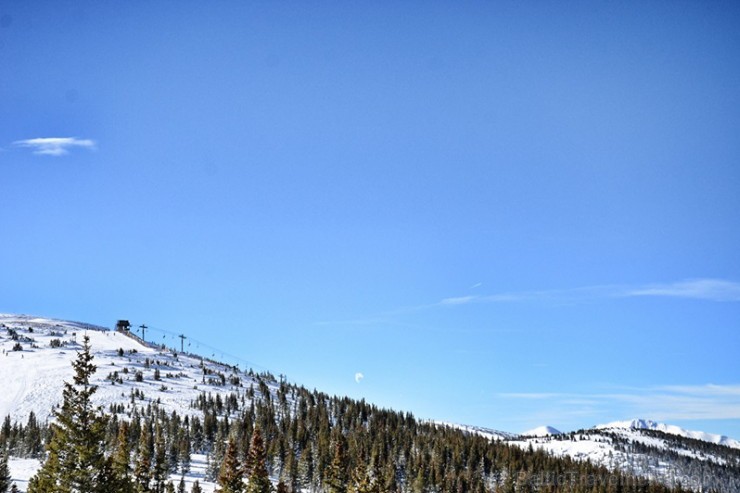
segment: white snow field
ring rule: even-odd
[[[133,405],[144,407],[155,399],[167,413],[175,410],[182,415],[201,415],[199,410],[191,408],[191,403],[200,393],[227,394],[235,390],[235,386],[221,383],[217,372],[229,376],[239,376],[243,386],[248,388],[253,380],[248,375],[229,365],[222,364],[194,355],[181,354],[170,349],[147,345],[133,337],[107,329],[80,323],[19,315],[0,314],[0,413],[0,420],[9,414],[14,422],[25,423],[32,411],[41,423],[52,419],[52,410],[62,402],[63,382],[72,382],[73,370],[71,364],[76,357],[85,335],[89,337],[97,371],[91,380],[99,387],[92,401],[106,410],[113,404],[124,404],[129,411]],[[11,476],[21,491],[25,491],[28,480],[40,466],[38,460],[10,458]],[[198,479],[204,492],[211,493],[216,486],[204,480],[206,457],[195,453],[192,457],[191,473],[184,477],[188,492],[194,480]],[[132,402],[131,394],[134,389],[144,391],[145,399]],[[123,382],[114,384],[108,376],[116,371]],[[52,340],[59,340],[63,345],[59,347],[51,347]],[[135,376],[136,371],[142,372],[142,381],[137,383]],[[205,377],[203,367],[214,372]],[[172,475],[171,479],[177,484],[181,477]],[[154,371],[159,370],[160,380],[155,380]],[[12,338],[8,329],[16,332],[16,340]],[[12,350],[16,344],[21,344],[22,350]]]

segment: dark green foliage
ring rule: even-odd
[[[259,427],[255,427],[252,435],[247,462],[247,469],[248,481],[246,493],[270,493],[272,487],[266,465],[266,454],[264,441]]]
[[[6,454],[0,452],[0,493],[9,493],[11,486],[11,478],[9,469],[8,464],[8,458]]]
[[[105,455],[105,437],[107,420],[99,409],[94,408],[91,402],[91,397],[97,389],[90,382],[90,378],[96,369],[90,349],[89,337],[85,336],[82,349],[73,363],[74,372],[73,383],[64,382],[63,405],[55,413],[56,422],[51,425],[52,436],[48,448],[48,455],[41,468],[29,483],[28,493],[66,493],[70,492],[101,493],[109,493],[115,490],[115,481],[110,462]]]
[[[151,469],[152,439],[148,424],[141,427],[141,432],[138,443],[136,463],[134,473],[135,493],[151,493],[150,485],[152,477]]]
[[[127,422],[122,422],[119,428],[116,442],[116,447],[112,456],[112,466],[113,472],[118,482],[117,487],[119,493],[134,493],[134,485],[132,477],[132,470],[130,461],[131,449],[128,437],[129,430],[129,426]]]
[[[166,452],[166,445],[162,427],[163,426],[159,425],[156,428],[155,450],[154,461],[152,477],[154,483],[154,487],[153,491],[156,493],[163,493],[165,486],[165,482],[167,479],[169,469]]]
[[[29,414],[28,420],[23,435],[22,447],[23,455],[34,458],[39,458],[43,452],[42,435],[42,431],[34,413],[32,410]]]
[[[191,489],[191,493],[202,493],[202,489],[201,488],[198,480],[196,480],[193,484],[192,488]]]
[[[340,435],[337,435],[334,440],[334,449],[332,461],[328,471],[326,484],[329,493],[347,493],[348,487],[347,467],[349,462],[345,452],[344,438]]]
[[[244,472],[239,462],[238,449],[236,442],[233,438],[229,438],[224,457],[222,462],[217,480],[219,487],[215,493],[244,493]]]

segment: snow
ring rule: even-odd
[[[191,457],[191,469],[189,473],[183,476],[175,474],[170,474],[169,479],[177,486],[182,476],[186,486],[186,491],[190,491],[193,483],[198,480],[204,493],[214,493],[216,486],[214,483],[206,481],[204,479],[207,463],[206,456],[201,454],[193,454]],[[36,474],[41,465],[40,461],[36,459],[27,459],[11,458],[8,462],[10,471],[11,479],[18,487],[21,492],[26,492],[29,479]]]
[[[125,403],[130,410],[130,394],[135,389],[143,391],[147,399],[137,404],[143,407],[149,400],[159,400],[162,408],[168,412],[175,410],[180,414],[199,415],[199,411],[191,408],[190,404],[201,393],[228,393],[238,389],[230,385],[211,385],[207,378],[218,378],[214,375],[204,377],[201,363],[211,370],[229,376],[238,376],[247,388],[251,382],[250,377],[231,366],[205,360],[195,355],[179,354],[170,349],[146,345],[125,334],[81,323],[10,315],[0,315],[0,381],[4,382],[4,391],[0,397],[0,419],[10,413],[15,421],[25,422],[32,411],[40,422],[48,420],[54,407],[61,403],[63,383],[72,379],[73,371],[71,364],[80,349],[84,334],[89,337],[97,370],[91,381],[99,387],[93,398],[94,403],[106,409],[112,404]],[[13,346],[18,342],[11,339],[3,326],[17,331],[19,338],[33,339],[34,343],[21,341],[23,351],[12,351]],[[113,384],[105,377],[116,371],[124,383]],[[63,347],[53,348],[49,345],[54,338],[65,342]],[[137,370],[143,373],[143,382],[134,381]],[[160,369],[161,380],[154,380],[154,368]],[[123,356],[119,356],[119,350],[123,350]]]
[[[25,459],[11,458],[8,462],[12,482],[16,483],[20,491],[25,492],[27,489],[28,481],[36,472],[40,466],[39,460],[35,459]]]
[[[533,436],[537,437],[562,434],[561,432],[555,428],[550,426],[544,425],[524,432],[520,435],[527,436]]]
[[[473,433],[483,436],[491,440],[510,440],[518,438],[519,435],[512,433],[476,426],[464,425],[441,421],[433,421],[431,422],[439,426],[448,427],[458,429],[466,432]]]
[[[182,415],[200,415],[201,411],[191,408],[191,403],[200,393],[227,394],[236,391],[244,392],[254,381],[248,374],[233,367],[204,359],[197,355],[179,354],[170,349],[147,345],[125,334],[87,324],[18,315],[0,314],[0,380],[3,384],[3,391],[0,395],[0,420],[9,414],[15,422],[25,423],[32,411],[41,423],[53,419],[52,409],[61,403],[63,382],[72,381],[73,371],[71,364],[76,357],[84,336],[88,335],[97,370],[91,380],[98,388],[92,402],[106,410],[113,404],[124,404],[128,413],[133,406],[145,407],[150,401],[159,400],[159,406],[168,413],[175,410]],[[12,478],[21,491],[26,491],[28,479],[33,476],[40,466],[39,460],[11,458],[9,462]],[[184,478],[188,492],[195,480],[199,480],[204,493],[213,493],[216,484],[205,481],[206,455],[193,454],[191,458],[191,471]],[[132,404],[130,396],[134,389],[144,392],[145,398]],[[113,384],[106,377],[114,371],[124,382]],[[239,377],[242,385],[238,387],[229,384],[230,377]],[[50,342],[57,338],[65,344],[61,347],[52,348]],[[136,371],[143,372],[143,381],[135,382]],[[176,486],[182,476],[173,474],[170,478]],[[227,383],[222,386],[217,371],[226,377]],[[154,369],[160,370],[161,380],[154,380]],[[9,329],[16,331],[19,340],[12,340]],[[14,351],[13,346],[20,341],[23,351]],[[209,382],[209,377],[218,380],[219,384]],[[204,367],[213,374],[204,375]],[[274,386],[267,385],[273,393]]]
[[[734,448],[740,449],[740,441],[732,439],[723,435],[719,435],[698,431],[690,431],[677,426],[644,419],[634,419],[626,421],[617,421],[605,424],[595,426],[594,429],[642,429],[655,430],[670,434],[709,442]]]
[[[146,344],[132,336],[83,323],[16,315],[0,314],[0,381],[4,390],[0,395],[0,419],[10,414],[15,422],[25,422],[32,411],[41,423],[52,418],[52,409],[61,403],[63,382],[72,380],[73,370],[71,364],[76,357],[84,335],[88,336],[98,369],[92,380],[99,388],[93,397],[95,403],[106,409],[113,404],[123,404],[128,414],[133,406],[144,407],[156,399],[165,412],[176,411],[180,414],[201,415],[201,411],[191,408],[191,404],[201,393],[226,394],[236,391],[243,393],[255,380],[247,374],[235,368],[191,354],[181,354],[170,349]],[[524,448],[532,447],[542,449],[556,456],[567,456],[604,465],[609,468],[653,476],[667,470],[670,465],[649,463],[637,454],[618,451],[608,433],[616,434],[629,440],[660,448],[667,448],[665,440],[643,434],[639,430],[654,430],[740,449],[740,442],[724,436],[685,430],[677,426],[640,419],[603,424],[582,433],[564,434],[550,426],[543,426],[527,431],[521,435],[480,427],[433,421],[435,425],[452,427],[484,436],[492,440],[502,440]],[[38,460],[10,458],[11,475],[21,490],[25,491],[28,480],[40,466]],[[212,493],[216,485],[204,481],[206,456],[193,454],[190,474],[184,477],[188,491],[197,478],[206,493]],[[721,459],[688,449],[678,448],[675,452],[696,459],[723,463]],[[116,371],[123,382],[114,384],[105,377]],[[145,399],[132,402],[131,395],[134,390],[144,392]],[[219,379],[219,373],[226,377],[226,383],[209,381],[209,377]],[[65,344],[54,349],[50,344],[56,338]],[[240,386],[230,385],[230,377],[239,377]],[[15,330],[20,341],[12,340],[9,329]],[[154,380],[154,368],[160,370],[161,380]],[[23,351],[12,351],[18,341],[23,347]],[[136,382],[135,373],[142,372],[143,381]],[[177,484],[181,476],[174,475],[170,478]],[[275,386],[270,384],[270,391],[275,393]]]

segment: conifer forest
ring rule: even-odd
[[[207,455],[206,481],[215,482],[220,493],[314,492],[341,493],[512,493],[527,492],[558,493],[664,493],[689,491],[678,485],[671,487],[582,461],[554,457],[541,450],[527,449],[456,428],[418,420],[411,414],[379,408],[367,402],[329,395],[278,380],[268,373],[258,374],[246,389],[240,381],[233,381],[234,390],[223,397],[221,393],[201,393],[186,412],[167,412],[139,391],[130,393],[130,401],[141,405],[114,404],[107,409],[95,408],[91,399],[98,388],[90,380],[96,368],[87,336],[73,364],[74,379],[64,385],[62,403],[54,409],[52,421],[41,423],[32,413],[23,424],[6,415],[0,430],[0,493],[13,491],[7,468],[7,456],[40,458],[42,466],[28,484],[28,493],[125,493],[202,492],[198,480],[186,489],[185,481],[170,479],[190,472],[192,453]]]

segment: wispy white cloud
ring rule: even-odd
[[[438,302],[435,306],[465,305],[475,303],[504,303],[534,301],[549,301],[561,303],[571,303],[597,299],[643,297],[669,297],[724,302],[735,302],[740,301],[740,283],[721,279],[695,279],[663,284],[625,285],[598,285],[567,289],[559,289],[502,293],[487,295],[473,295],[445,298]]]
[[[364,374],[360,372],[356,372],[358,373],[355,373],[355,379],[356,383],[360,383],[364,378]]]
[[[446,298],[441,300],[440,304],[445,305],[459,305],[473,303],[481,300],[481,297],[477,296],[463,296],[461,297],[456,297]]]
[[[83,148],[91,150],[95,149],[96,145],[95,141],[88,139],[81,139],[74,137],[45,137],[41,138],[37,138],[21,140],[13,142],[13,146],[28,148],[32,149],[33,153],[40,155],[59,156],[68,154],[72,148]]]
[[[545,406],[549,409],[556,408],[563,414],[582,413],[586,407],[594,417],[607,415],[612,416],[621,414],[623,418],[643,417],[660,421],[683,420],[705,420],[740,419],[740,384],[725,385],[707,384],[705,385],[661,386],[624,388],[617,392],[573,393],[545,393],[529,392],[496,394],[499,398],[526,401],[538,401],[538,407]]]
[[[740,301],[740,283],[736,282],[718,279],[695,279],[666,284],[655,284],[634,288],[626,292],[624,296],[653,296],[687,298],[725,302],[730,301]]]
[[[515,393],[499,393],[498,396],[506,398],[516,399],[539,400],[543,400],[557,398],[562,396],[565,394],[555,393],[547,393],[525,392],[517,392]]]
[[[559,305],[569,305],[610,299],[646,297],[668,297],[718,302],[740,302],[740,282],[720,279],[695,279],[662,284],[619,285],[615,284],[594,285],[567,289],[555,289],[496,293],[487,295],[481,294],[448,297],[429,304],[407,306],[384,312],[373,317],[362,319],[318,321],[313,324],[319,326],[341,326],[345,328],[355,326],[382,326],[395,325],[418,328],[415,324],[402,323],[396,318],[400,316],[442,307],[453,308],[476,304],[529,303],[547,303]]]

